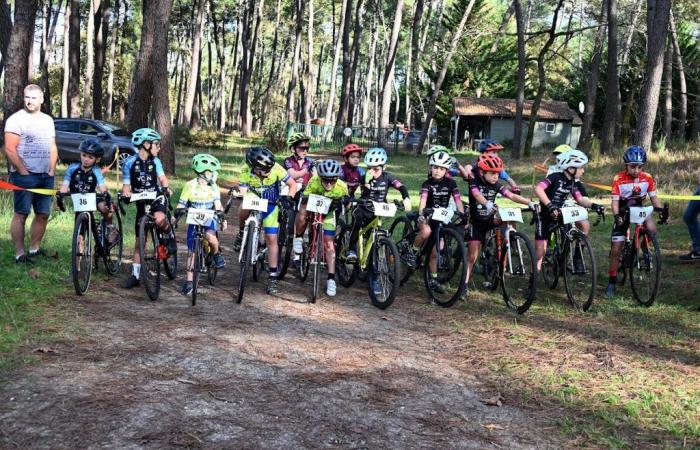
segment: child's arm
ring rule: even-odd
[[[510,199],[516,202],[524,205],[528,205],[529,208],[534,210],[536,203],[520,195],[511,192],[511,194]]]
[[[472,186],[470,190],[470,196],[471,194],[480,205],[486,206],[487,212],[491,212],[494,207],[494,203],[487,200],[476,186]]]
[[[427,196],[425,196],[421,195],[418,208],[419,216],[420,217],[422,217],[423,210],[425,209],[427,201]]]

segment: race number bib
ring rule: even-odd
[[[432,220],[438,221],[446,224],[450,222],[455,212],[447,208],[435,208],[431,216]]]
[[[208,226],[210,225],[215,214],[215,211],[210,209],[203,209],[189,208],[187,214],[186,224]]]
[[[375,216],[382,217],[394,217],[396,213],[397,209],[396,204],[390,203],[373,202],[374,212]]]
[[[83,194],[71,194],[73,204],[73,208],[75,212],[88,212],[96,210],[96,193],[85,193]]]
[[[264,199],[251,195],[247,195],[243,197],[241,208],[245,210],[254,210],[263,212],[267,212],[268,208],[268,200]]]
[[[585,208],[576,206],[571,207],[565,207],[561,208],[562,217],[564,224],[568,224],[588,219],[588,213]]]
[[[144,200],[153,200],[157,197],[157,192],[155,191],[146,191],[148,192],[133,193],[131,194],[130,201],[132,202]]]
[[[307,206],[306,210],[309,211],[321,214],[327,214],[330,208],[332,201],[332,199],[320,195],[310,194],[308,198]]]
[[[630,207],[630,222],[636,224],[642,224],[648,219],[652,217],[653,210],[653,206],[649,206],[647,207]]]
[[[499,208],[499,213],[502,221],[507,222],[516,222],[523,223],[522,212],[521,208]]]

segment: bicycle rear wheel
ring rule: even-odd
[[[193,284],[191,297],[192,297],[191,301],[192,307],[196,305],[197,298],[197,294],[201,272],[202,251],[202,247],[201,238],[194,239],[194,247],[191,254],[193,259],[192,263],[193,277],[192,284]]]
[[[243,243],[244,246],[241,250],[242,257],[240,265],[238,290],[237,299],[237,303],[241,303],[245,289],[247,271],[251,261],[252,250],[254,245],[254,237],[255,223],[250,222],[246,231],[246,239]]]
[[[139,226],[139,248],[141,259],[141,264],[140,277],[146,290],[147,295],[151,301],[157,300],[159,296],[161,278],[160,265],[161,255],[159,255],[159,244],[155,227],[149,216],[144,216],[141,220]]]
[[[411,220],[406,216],[396,217],[389,229],[389,233],[392,239],[396,244],[401,260],[401,268],[402,278],[399,285],[403,285],[410,277],[415,270],[405,263],[407,257],[412,251],[413,244],[415,240],[415,232]]]
[[[294,232],[294,212],[280,208],[279,225],[280,225],[278,239],[279,252],[278,271],[278,279],[282,280],[285,276],[289,266],[292,256]]]
[[[357,276],[358,269],[356,263],[352,264],[347,262],[347,253],[349,248],[350,238],[350,227],[347,223],[342,223],[339,230],[336,234],[335,241],[336,255],[336,273],[339,284],[345,287],[350,287],[354,282]]]
[[[556,247],[552,248],[548,247],[542,262],[542,268],[541,270],[544,283],[550,289],[555,289],[558,284],[560,272],[558,261],[558,256],[559,252]]]
[[[527,236],[518,231],[510,231],[509,239],[510,243],[510,249],[508,249],[505,241],[502,246],[500,267],[501,271],[501,284],[503,297],[507,307],[521,315],[528,310],[535,298],[536,292],[536,262],[532,245]]]
[[[314,226],[314,233],[312,233],[314,241],[311,252],[314,255],[311,264],[313,267],[313,271],[311,293],[310,302],[315,303],[318,295],[321,273],[321,266],[323,246],[323,232],[321,223]]]
[[[91,215],[86,212],[82,212],[76,217],[72,243],[72,277],[76,295],[83,295],[89,287],[93,265],[93,256],[92,247],[93,243],[91,222],[92,223]]]
[[[368,266],[368,290],[370,299],[373,305],[382,310],[388,308],[393,302],[399,287],[400,279],[400,258],[398,250],[395,243],[388,237],[383,236],[378,238],[370,251],[370,258]]]
[[[118,273],[121,267],[121,261],[123,254],[123,238],[121,217],[118,209],[115,209],[112,217],[112,223],[118,235],[117,240],[113,243],[109,243],[109,238],[104,220],[101,221],[101,224],[105,224],[103,232],[104,247],[103,250],[103,259],[106,271],[111,275]]]
[[[482,246],[479,262],[481,273],[484,279],[483,286],[486,289],[494,291],[498,288],[499,274],[499,270],[498,245],[495,232],[489,232]]]
[[[571,239],[565,243],[564,252],[564,281],[568,299],[574,308],[585,312],[591,307],[595,295],[597,272],[596,264],[592,248],[588,239],[580,230],[573,230],[571,233]]]
[[[461,233],[450,227],[442,227],[440,233],[440,239],[435,239],[433,245],[425,256],[424,269],[424,281],[428,295],[432,302],[443,307],[451,307],[463,295],[466,288],[465,282],[467,259],[464,242]],[[437,249],[437,278],[432,279],[429,264],[433,249]]]
[[[167,252],[167,257],[163,259],[163,265],[168,279],[172,280],[177,277],[177,251],[173,254]],[[175,233],[172,227],[168,233],[165,233],[165,238],[170,238],[175,239]],[[169,224],[171,218],[170,214],[169,212],[167,216]]]
[[[647,307],[651,306],[654,302],[659,287],[661,267],[660,251],[656,235],[640,231],[638,248],[633,248],[633,258],[629,269],[630,275],[631,290],[636,301],[641,305]]]
[[[213,255],[210,250],[205,257],[205,263],[207,268],[207,272],[208,280],[209,284],[213,286],[216,282],[218,274],[218,270],[215,265],[213,259]]]

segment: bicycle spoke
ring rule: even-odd
[[[660,253],[656,237],[640,233],[640,241],[638,249],[633,249],[634,253],[630,271],[631,275],[630,281],[634,298],[640,304],[644,306],[651,306],[655,300],[659,285],[661,268]]]
[[[592,249],[586,236],[578,231],[566,245],[564,280],[568,298],[572,305],[579,310],[586,311],[591,307],[594,298],[596,283],[596,267]]]

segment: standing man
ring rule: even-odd
[[[700,261],[700,224],[698,221],[700,217],[700,200],[691,200],[688,204],[683,216],[684,221],[688,228],[692,241],[691,251],[687,254],[679,256],[680,261],[685,262],[696,262]],[[695,196],[700,195],[700,171],[698,171],[698,186],[694,194]]]
[[[6,154],[10,165],[10,183],[23,188],[38,188],[53,189],[55,170],[58,158],[53,119],[39,110],[44,101],[43,91],[38,85],[30,84],[24,88],[24,108],[13,114],[6,120],[4,134]],[[14,214],[11,224],[11,235],[15,249],[15,263],[28,263],[28,257],[44,254],[40,247],[45,231],[52,204],[52,196],[33,193],[25,190],[16,190],[14,194]],[[30,242],[28,254],[24,252],[25,223],[32,207],[35,215],[30,228]]]

